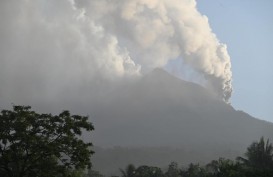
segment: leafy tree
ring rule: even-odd
[[[271,143],[269,143],[269,139],[265,142],[264,138],[262,136],[259,142],[254,142],[247,148],[247,152],[245,154],[246,158],[240,157],[236,159],[244,165],[247,176],[253,176],[253,175],[266,177],[267,176],[272,176],[273,172],[273,147]]]
[[[179,169],[177,163],[173,162],[169,165],[168,169],[164,175],[159,167],[155,167],[145,166],[141,166],[135,169],[135,167],[131,168],[127,167],[126,171],[122,171],[124,172],[122,177],[273,177],[273,147],[269,140],[265,141],[263,137],[262,137],[259,142],[254,142],[247,148],[247,152],[245,154],[246,158],[240,157],[237,158],[237,161],[221,158],[214,160],[210,163],[205,166],[201,166],[198,164],[191,164],[185,169]],[[128,171],[131,171],[130,176]]]
[[[120,170],[121,174],[122,172],[122,177],[134,177],[135,171],[136,169],[134,165],[130,164],[126,167],[126,169],[125,170],[121,169]]]
[[[165,174],[166,177],[180,177],[180,169],[178,168],[178,164],[175,162],[171,162],[166,173]]]
[[[186,170],[181,170],[180,176],[181,175],[183,177],[206,177],[206,170],[203,168],[198,164],[192,164],[192,162]]]
[[[214,160],[210,163],[206,165],[207,176],[212,177],[244,177],[244,172],[242,166],[238,163],[228,159],[221,158],[218,160]]]
[[[83,130],[89,132],[94,129],[93,125],[88,120],[88,116],[70,115],[69,111],[64,111],[58,115],[44,114],[40,114],[32,111],[30,106],[13,106],[13,110],[2,110],[0,116],[0,177],[26,177],[64,176],[72,176],[75,169],[91,168],[90,157],[93,152],[91,149],[92,143],[87,143],[80,139]]]
[[[252,167],[265,169],[266,168],[272,168],[273,166],[273,147],[271,143],[269,143],[269,139],[265,142],[264,138],[262,136],[259,142],[254,142],[247,148],[247,152],[245,154],[246,158],[240,157],[236,158],[240,161],[246,165]]]
[[[134,177],[164,177],[164,175],[160,168],[156,167],[152,167],[144,165],[145,166],[141,166],[137,168],[135,172]]]

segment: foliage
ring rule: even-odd
[[[269,139],[265,142],[264,138],[262,137],[259,142],[254,142],[247,148],[247,152],[245,154],[246,158],[240,157],[236,158],[240,161],[247,166],[256,168],[265,169],[272,168],[273,166],[273,158],[272,160],[273,154],[273,148],[272,144],[269,143]]]
[[[188,168],[187,170],[181,170],[181,176],[184,177],[205,177],[206,175],[206,171],[198,164],[193,164],[191,163]]]
[[[186,168],[179,168],[177,162],[171,162],[166,172],[162,173],[161,169],[156,167],[142,166],[139,167],[134,170],[131,170],[132,174],[130,177],[254,177],[273,177],[273,148],[271,142],[270,144],[268,139],[266,142],[262,136],[259,142],[253,142],[247,149],[245,154],[247,158],[239,157],[238,156],[237,161],[221,158],[217,160],[214,160],[204,166],[200,166],[199,164],[191,164]],[[121,174],[128,174],[129,169],[128,166],[126,172]],[[122,175],[122,177],[129,177],[128,175]]]
[[[90,148],[93,145],[90,143],[86,143],[78,137],[82,134],[83,129],[88,132],[94,129],[93,125],[88,121],[88,117],[76,115],[70,115],[69,111],[64,111],[58,115],[44,114],[40,114],[32,111],[30,106],[13,106],[13,110],[2,110],[0,116],[0,176],[5,176],[9,177],[14,176],[22,177],[29,176],[27,177],[37,176],[41,177],[48,176],[71,176],[73,172],[73,169],[83,169],[91,166],[90,157],[93,152]]]
[[[121,177],[164,177],[164,175],[160,168],[156,167],[146,166],[147,165],[140,166],[137,168],[135,168],[135,166],[131,164],[129,164],[126,168],[125,170],[120,169],[120,171],[122,175]]]
[[[142,166],[141,166],[137,168],[135,172],[134,177],[164,177],[164,175],[160,168],[156,167],[144,166],[146,165]]]
[[[180,173],[181,173],[177,163],[175,162],[171,162],[168,167],[168,169],[166,173],[165,172],[165,177],[180,177]]]
[[[125,168],[127,169],[124,170],[120,169],[121,174],[122,172],[122,177],[134,177],[134,176],[136,169],[134,165],[130,164]]]
[[[273,172],[273,147],[271,143],[269,143],[269,139],[265,142],[264,138],[262,136],[259,142],[254,142],[247,148],[247,152],[245,154],[246,158],[240,157],[237,158],[238,161],[241,162],[244,167],[247,174],[248,175],[268,176],[272,176]]]
[[[244,177],[244,171],[242,167],[238,162],[234,162],[234,161],[227,159],[221,158],[218,160],[214,160],[210,163],[206,165],[206,169],[207,173],[206,175],[210,177]]]

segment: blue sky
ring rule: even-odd
[[[197,0],[197,7],[201,13],[209,18],[209,22],[213,31],[217,36],[220,41],[227,44],[232,63],[233,79],[233,89],[234,89],[231,101],[232,105],[238,110],[242,110],[257,118],[273,122],[273,68],[273,13],[272,9],[273,5],[273,0],[231,0],[227,1],[221,0]]]

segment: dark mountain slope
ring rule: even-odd
[[[122,159],[117,161],[125,165],[129,159],[138,163],[143,163],[156,164],[163,161],[167,164],[172,160],[183,162],[200,161],[209,160],[220,156],[229,157],[240,155],[251,142],[258,139],[262,136],[266,137],[273,138],[273,124],[268,122],[256,119],[241,111],[237,111],[231,106],[219,99],[211,92],[196,84],[184,81],[174,77],[161,69],[157,69],[143,77],[136,82],[129,83],[113,91],[108,95],[104,96],[109,99],[103,99],[103,106],[93,111],[94,122],[96,129],[94,139],[94,144],[103,147],[115,146],[128,147],[132,149],[132,154],[128,156],[128,149],[120,149],[118,157],[110,157],[112,154],[105,150],[99,149],[93,163],[101,170],[104,169],[102,161],[114,162],[113,169],[118,167],[115,158]],[[169,147],[169,148],[152,151],[150,147]],[[165,154],[165,158],[159,155]],[[180,149],[177,152],[173,149]],[[138,154],[137,156],[131,155]]]
[[[273,136],[273,124],[256,119],[243,112],[234,110],[233,108],[199,85],[181,80],[172,76],[163,70],[156,69],[136,82],[126,85],[119,89],[113,91],[110,96],[106,96],[104,107],[94,110],[94,122],[96,126],[95,139],[96,144],[102,146],[167,146],[188,145],[192,143],[230,143],[247,145],[261,136]]]

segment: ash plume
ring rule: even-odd
[[[32,100],[41,98],[50,100],[61,94],[66,90],[73,92],[78,89],[78,94],[82,93],[81,88],[87,88],[91,85],[100,85],[102,79],[113,81],[123,77],[136,77],[158,67],[164,67],[168,62],[179,58],[198,73],[204,77],[207,86],[227,102],[231,96],[232,88],[231,82],[232,76],[230,58],[228,54],[226,45],[219,42],[209,25],[207,17],[198,13],[195,0],[91,0],[62,0],[58,1],[48,0],[31,1],[25,0],[20,1],[14,0],[0,1],[0,39],[0,81],[1,85],[0,96],[5,100],[23,100],[30,96]]]

